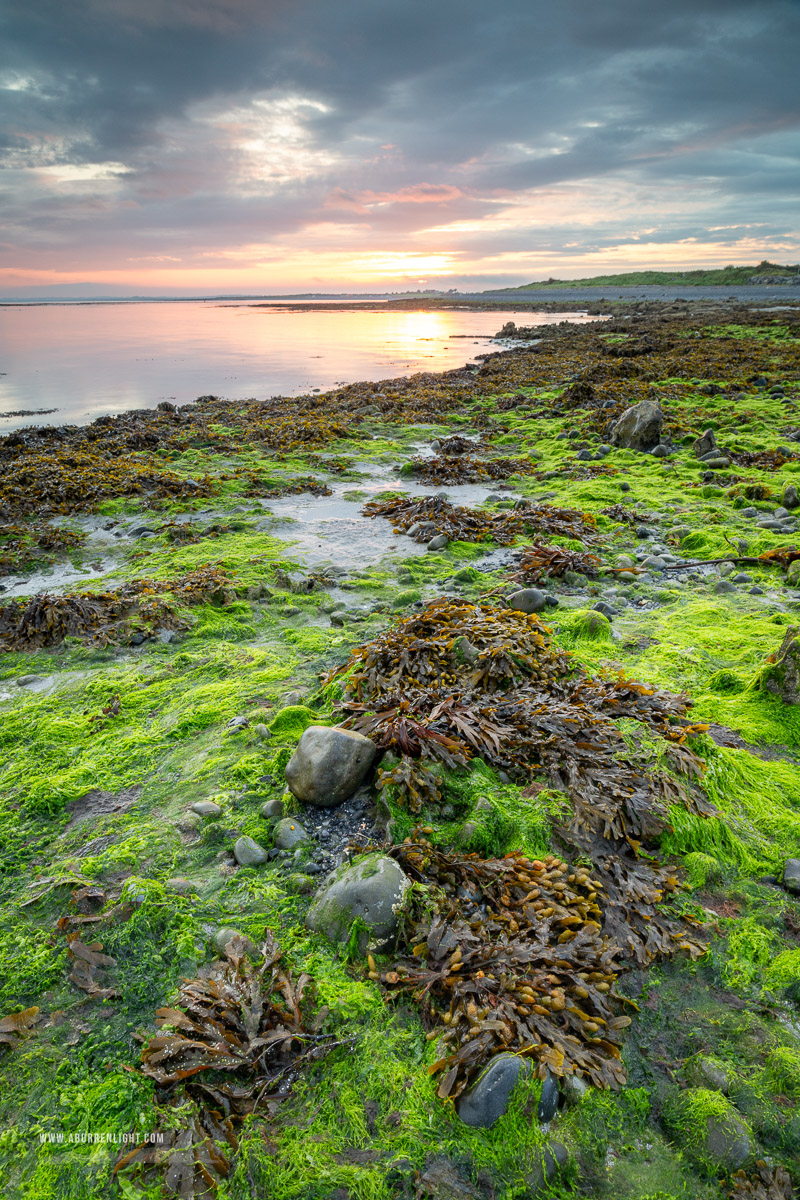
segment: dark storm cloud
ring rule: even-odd
[[[289,238],[318,223],[338,221],[384,243],[392,233],[404,244],[429,227],[490,218],[498,202],[530,201],[555,186],[611,181],[654,188],[682,179],[703,190],[704,215],[687,235],[667,219],[655,237],[705,236],[706,225],[760,222],[778,238],[797,225],[782,200],[797,194],[799,103],[796,69],[800,8],[794,0],[675,0],[667,7],[620,0],[601,6],[593,0],[511,0],[496,6],[472,0],[240,0],[11,0],[0,21],[0,160],[6,164],[5,222],[22,245],[65,247],[99,258],[124,244],[126,257],[216,250]],[[470,253],[523,245],[532,227],[522,221],[516,230],[473,232],[462,241]],[[595,240],[576,224],[561,230],[565,241],[620,245],[639,236],[626,215]],[[48,171],[109,163],[114,188],[87,175],[52,176]],[[282,99],[299,105],[284,112]]]

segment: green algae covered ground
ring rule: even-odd
[[[620,311],[604,325],[547,327],[541,340],[485,358],[479,369],[346,387],[324,396],[236,405],[207,397],[195,408],[101,420],[86,429],[17,434],[0,441],[0,551],[5,571],[0,623],[0,1018],[36,1008],[30,1024],[0,1044],[0,1191],[15,1200],[164,1195],[166,1171],[113,1170],[120,1154],[181,1116],[137,1069],[156,1011],[215,956],[214,933],[231,926],[259,945],[268,929],[282,947],[286,969],[312,977],[311,1002],[335,1048],[299,1073],[281,1101],[245,1119],[218,1196],[285,1200],[446,1196],[521,1198],[536,1193],[545,1145],[558,1141],[570,1159],[540,1194],[624,1200],[788,1196],[785,1173],[800,1187],[800,900],[780,885],[785,860],[800,857],[800,709],[764,687],[768,661],[797,617],[800,595],[791,574],[769,561],[615,573],[625,556],[661,548],[679,563],[760,556],[798,543],[787,517],[779,529],[762,527],[800,476],[800,314],[684,304]],[[322,682],[357,647],[439,595],[500,605],[526,533],[511,548],[456,540],[435,553],[360,510],[382,493],[423,497],[442,490],[454,504],[505,514],[519,498],[592,514],[596,540],[545,535],[548,544],[600,556],[597,577],[572,572],[539,585],[559,603],[544,613],[556,644],[596,678],[625,676],[690,697],[704,773],[692,784],[714,808],[704,817],[676,804],[658,850],[687,883],[678,903],[704,929],[705,955],[653,962],[626,975],[625,992],[637,1006],[623,1046],[625,1088],[573,1094],[547,1130],[537,1122],[538,1078],[518,1084],[508,1111],[491,1129],[468,1128],[436,1093],[436,1049],[411,1002],[387,1000],[355,946],[337,950],[304,926],[325,846],[238,868],[230,851],[240,835],[272,846],[263,804],[286,795],[282,771],[306,725],[336,721],[337,685]],[[468,768],[444,773],[442,801],[415,817],[386,800],[397,841],[422,820],[434,846],[467,846],[481,855],[564,853],[555,829],[576,798],[547,788],[533,793],[474,758]],[[177,581],[211,566],[224,583],[189,606],[135,607],[114,627],[102,612],[58,642],[46,634],[60,597],[119,589],[134,580]],[[595,456],[625,408],[646,398],[659,399],[674,454],[661,459],[623,448]],[[458,456],[446,460],[446,482],[426,486],[410,463],[454,432],[478,442],[468,483]],[[95,973],[96,993],[77,983],[64,920],[85,917],[81,938],[114,961]],[[749,1143],[741,1178],[707,1147],[708,1119],[739,1122]],[[660,764],[664,743],[622,720],[623,733],[644,764]],[[709,427],[730,463],[710,471],[693,456],[693,441]],[[498,478],[487,466],[497,459],[528,460],[524,473]],[[38,642],[18,624],[35,595]],[[189,806],[213,799],[222,814],[200,818]],[[586,616],[602,600],[612,619]],[[47,540],[54,527],[77,536]]]

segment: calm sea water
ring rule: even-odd
[[[100,415],[153,406],[165,399],[182,405],[206,394],[239,399],[299,394],[357,380],[376,380],[428,370],[441,371],[461,366],[492,346],[489,340],[509,318],[525,324],[594,320],[579,314],[447,311],[402,311],[361,310],[351,304],[340,310],[303,311],[214,302],[71,304],[0,307],[0,434],[30,424],[84,424]],[[50,414],[10,415],[18,410],[55,409]]]

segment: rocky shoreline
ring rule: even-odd
[[[461,370],[344,386],[322,395],[234,403],[211,397],[72,427],[24,429],[0,439],[0,1072],[0,1179],[6,1196],[269,1195],[277,1200],[520,1199],[541,1195],[657,1200],[789,1199],[800,1184],[800,499],[800,310],[702,300],[613,304],[611,320],[586,325],[504,326],[501,347]]]

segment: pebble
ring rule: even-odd
[[[274,845],[280,849],[287,850],[293,849],[303,842],[308,841],[308,834],[300,822],[286,816],[279,821],[275,828],[273,835]]]
[[[510,595],[507,599],[508,607],[527,614],[539,613],[546,605],[547,598],[544,592],[531,588],[521,590]]]
[[[450,539],[445,534],[439,534],[434,537],[427,543],[427,551],[436,551],[448,548]]]
[[[190,807],[190,811],[202,817],[213,817],[220,816],[223,810],[219,805],[211,801],[206,800],[193,803]]]
[[[261,816],[266,819],[279,818],[284,815],[284,802],[280,799],[274,799],[266,802],[261,806],[260,811]]]
[[[749,506],[741,509],[740,511],[741,515],[748,518],[752,518],[758,516],[758,511],[754,506]]]
[[[261,865],[267,861],[267,852],[252,838],[243,836],[236,841],[233,852],[236,860],[241,866],[250,866]]]
[[[752,576],[751,576],[745,572],[740,572],[731,577],[731,582],[740,584],[752,582]]]
[[[748,589],[750,595],[763,595],[764,593],[763,589],[762,589],[756,585]]]
[[[240,729],[249,728],[249,722],[247,718],[243,716],[238,716],[229,721],[225,726],[226,730],[235,731]]]
[[[620,490],[623,492],[629,492],[631,489],[631,485],[627,482],[622,482],[620,485]]]
[[[604,601],[600,601],[593,606],[593,611],[597,611],[609,619],[616,614],[616,610]]]
[[[719,579],[714,585],[714,591],[718,594],[731,593],[736,591],[735,585],[730,581],[726,579]]]
[[[27,674],[19,677],[14,681],[18,687],[25,687],[39,682],[42,677],[34,674]]]
[[[257,723],[253,728],[257,736],[262,740],[269,740],[272,735],[267,725],[263,723]]]
[[[559,1097],[559,1083],[556,1075],[548,1071],[542,1087],[537,1113],[540,1124],[548,1124],[553,1118],[557,1110]]]

